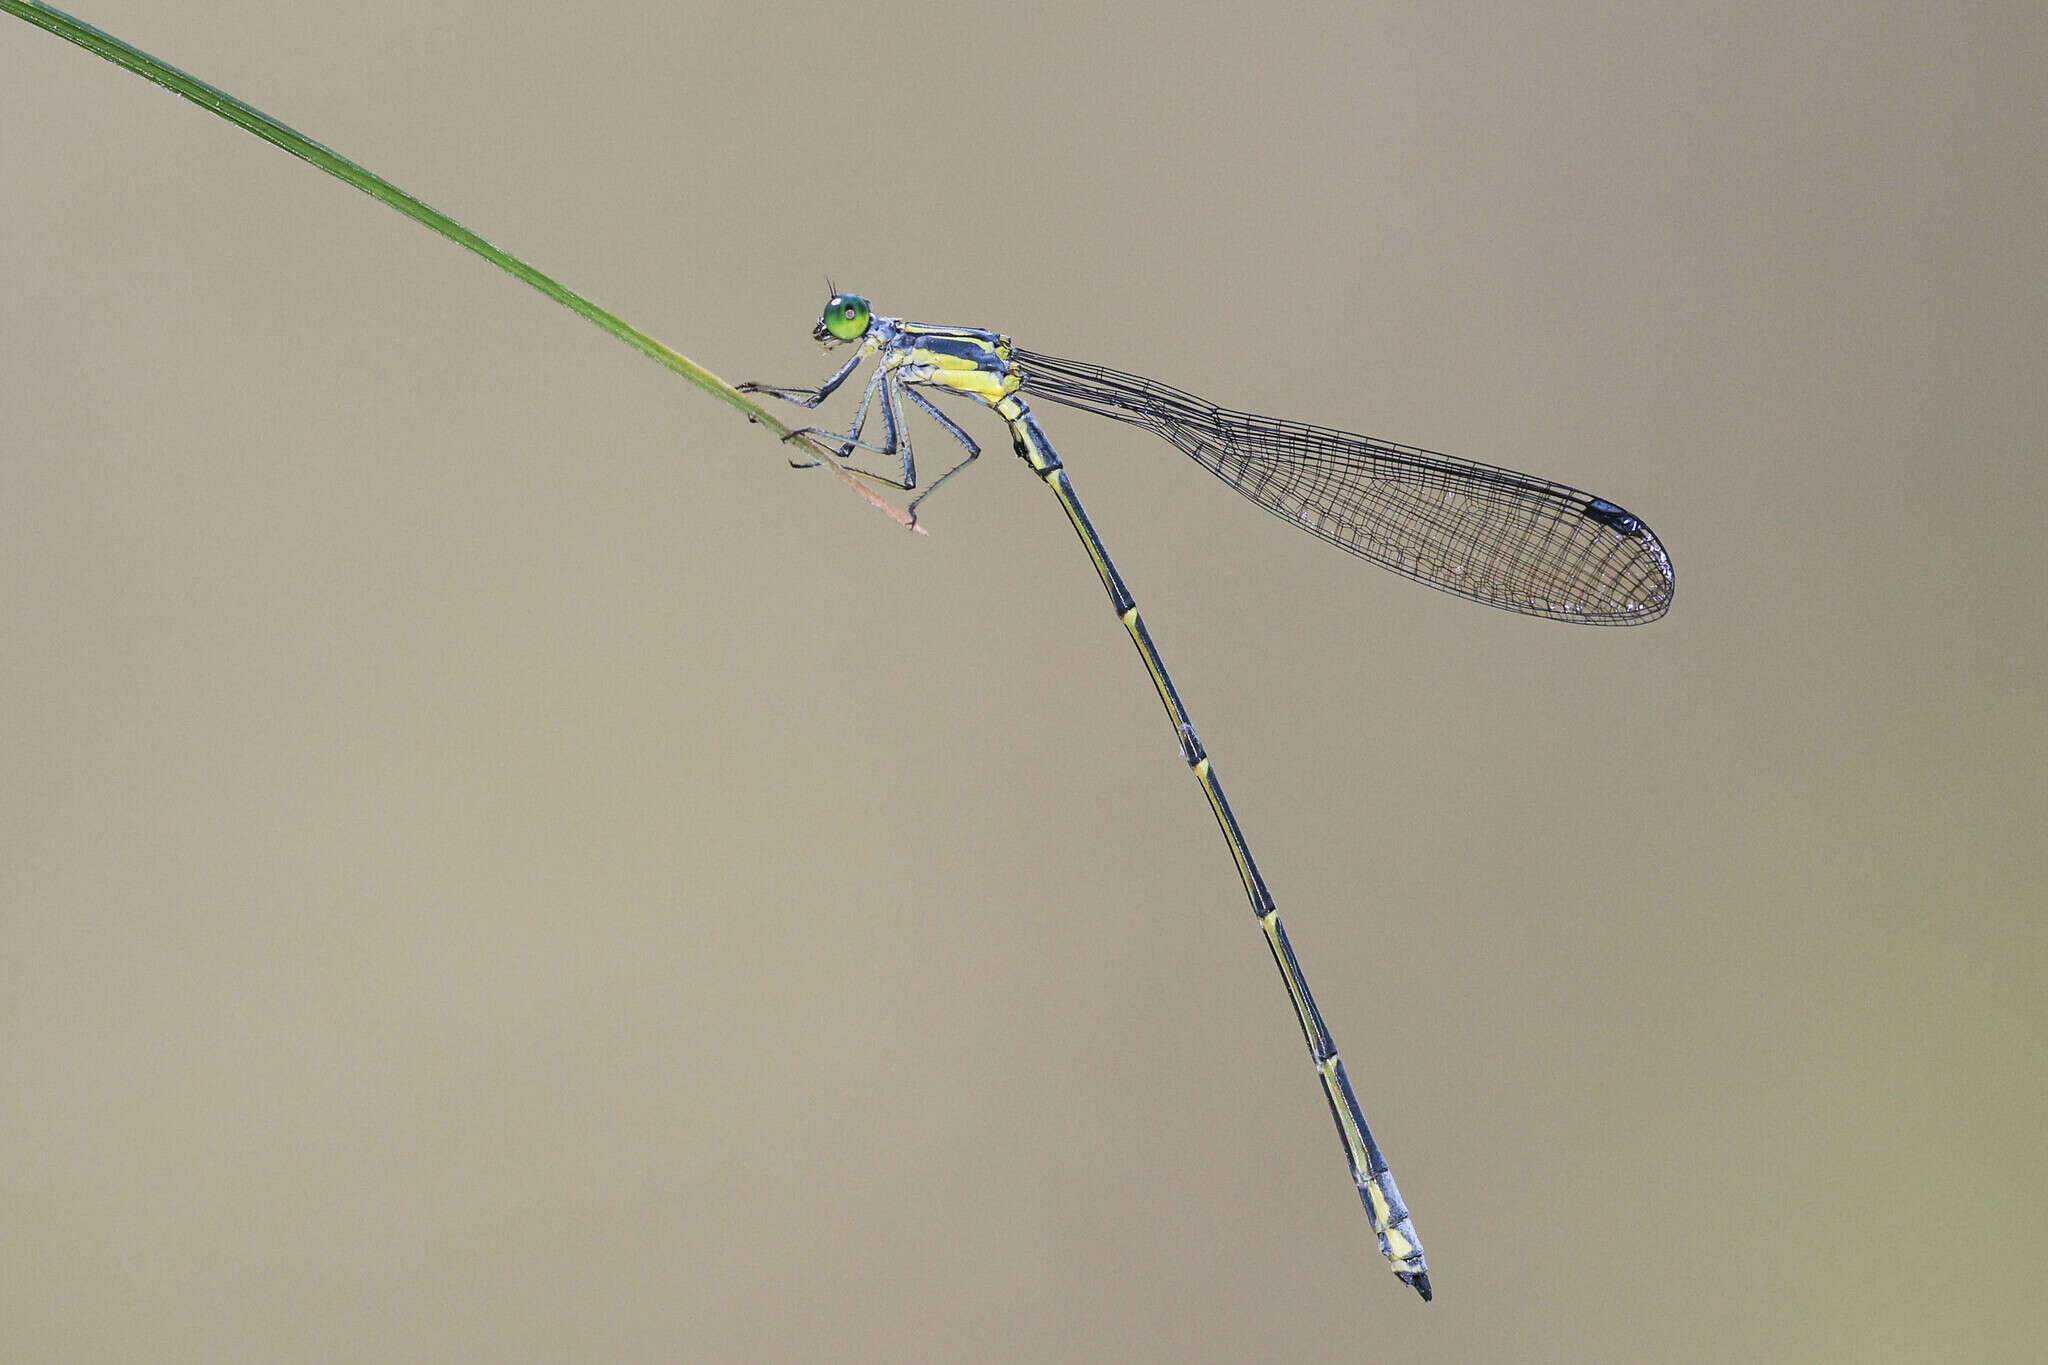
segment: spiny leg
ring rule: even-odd
[[[980,447],[961,426],[888,369],[878,365],[864,388],[849,431],[841,433],[818,427],[804,427],[791,432],[785,443],[809,436],[837,444],[837,457],[844,462],[857,448],[900,460],[900,478],[847,465],[850,473],[904,491],[916,488],[916,469],[903,401],[904,394],[942,426],[968,453],[908,505],[907,511],[914,525],[918,506],[944,482],[979,457]],[[813,410],[842,385],[863,357],[857,355],[816,388],[769,385],[751,381],[735,386],[743,392],[761,393]],[[884,443],[877,445],[862,440],[868,415],[879,390],[885,433]],[[791,467],[815,467],[820,461],[791,456]]]
[[[850,456],[854,448],[877,449],[862,440],[870,405],[878,389],[887,381],[887,371],[878,365],[862,392],[853,421],[848,432],[842,437],[818,428],[808,428],[812,433],[843,441],[838,456],[843,460]]]
[[[861,440],[870,406],[878,389],[888,380],[887,372],[878,366],[865,386],[850,431],[841,433],[810,425],[792,431],[782,439],[787,446],[809,435],[837,444],[837,458],[843,463],[856,448],[892,455],[897,451],[893,432],[885,446],[876,446]],[[788,388],[748,382],[735,386],[743,391],[764,393],[809,408],[815,408],[841,384],[861,358],[857,356],[817,389]],[[848,472],[899,488],[906,487],[892,479],[848,466]],[[791,455],[789,462],[793,468],[815,468],[820,461]],[[885,422],[888,416],[886,398],[884,404]]]
[[[915,466],[906,416],[903,410],[902,397],[905,387],[899,377],[892,374],[883,383],[884,416],[888,421],[891,446],[900,446],[901,489],[907,491],[916,487]]]
[[[903,390],[911,400],[934,419],[966,449],[966,456],[943,474],[908,505],[907,513],[915,525],[918,507],[949,479],[976,460],[981,452],[980,447],[964,429],[915,388],[906,385]]]
[[[857,352],[839,370],[815,388],[771,385],[752,381],[743,382],[734,386],[739,392],[764,394],[808,408],[814,409],[834,393],[864,358],[864,352]]]
[[[912,385],[893,372],[878,370],[865,394],[850,433],[845,436],[809,428],[813,433],[843,442],[839,453],[843,460],[855,447],[900,459],[901,480],[876,471],[848,467],[852,473],[906,492],[917,488],[917,476],[909,425],[903,403],[906,397],[935,421],[965,449],[966,455],[909,504],[906,510],[914,526],[919,505],[947,480],[980,456],[980,446],[964,429]],[[885,428],[885,440],[880,446],[857,440],[863,428],[866,408],[878,387],[880,391],[880,408]]]
[[[916,487],[915,465],[909,436],[901,413],[898,378],[889,370],[878,368],[867,386],[850,432],[836,433],[817,428],[805,428],[791,435],[809,434],[840,443],[837,454],[845,470],[857,476],[904,492]],[[856,448],[899,459],[901,479],[880,472],[844,464]],[[884,426],[884,442],[877,445],[861,440],[869,406],[879,392],[879,409]]]
[[[759,393],[809,409],[814,409],[839,388],[864,357],[857,353],[838,370],[816,388],[771,385],[753,381],[745,381],[734,386],[742,393]],[[787,461],[793,469],[817,468],[821,461],[791,453]],[[783,439],[784,445],[793,447],[804,435],[821,434],[817,428],[807,427],[791,431]],[[867,388],[871,393],[874,381],[872,377]]]

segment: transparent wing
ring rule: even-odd
[[[1339,547],[1431,587],[1507,610],[1577,623],[1621,625],[1653,621],[1670,607],[1676,581],[1666,552],[1646,523],[1614,504],[1565,485],[1464,459],[1318,426],[1230,410],[1162,383],[1084,363],[1017,349],[1027,394],[1145,427],[1170,441],[1230,486],[1283,519]]]

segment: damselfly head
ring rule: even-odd
[[[829,348],[842,343],[857,341],[867,333],[873,319],[869,301],[862,296],[834,292],[813,331],[814,338]]]

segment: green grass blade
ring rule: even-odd
[[[102,57],[243,128],[262,139],[348,183],[496,265],[736,409],[784,441],[793,439],[793,430],[715,374],[369,170],[216,87],[171,66],[78,19],[35,0],[0,0],[0,8]],[[905,526],[916,529],[903,514],[838,464],[829,449],[807,438],[798,438],[851,488]]]

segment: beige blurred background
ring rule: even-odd
[[[458,249],[239,131],[10,17],[0,23],[0,602],[0,1354],[9,1360],[2011,1360],[2044,1350],[2043,1043],[2048,315],[2040,6],[900,6],[78,1],[88,18],[344,150],[733,379],[815,380],[829,368],[807,337],[830,273],[892,314],[1005,328],[1027,345],[1151,374],[1233,405],[1361,430],[1571,480],[1642,513],[1671,547],[1681,586],[1673,613],[1641,631],[1575,630],[1432,595],[1284,528],[1145,435],[1056,408],[1047,417],[1215,752],[1425,1238],[1440,1294],[1424,1307],[1389,1276],[1346,1179],[1296,1028],[1200,796],[1064,519],[980,419],[992,457],[928,506],[929,539],[906,535],[720,406]]]

